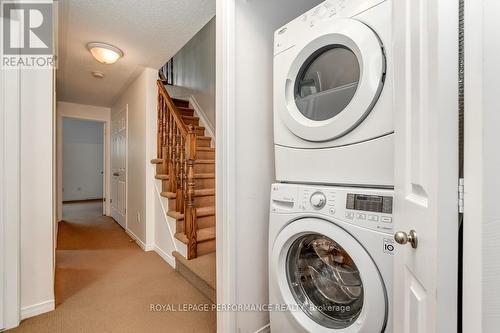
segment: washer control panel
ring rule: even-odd
[[[285,214],[290,213],[311,213],[320,214],[362,227],[386,233],[392,233],[393,229],[393,190],[356,188],[327,186],[318,186],[316,187],[304,185],[280,184],[273,184],[271,194],[271,213]]]

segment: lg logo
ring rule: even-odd
[[[394,241],[393,239],[385,238],[383,241],[383,252],[389,254],[394,254],[395,247],[394,245]]]
[[[38,2],[12,1],[2,1],[3,33],[3,53],[6,55],[42,55],[51,54],[53,47],[52,24],[53,20],[52,7],[51,3]]]

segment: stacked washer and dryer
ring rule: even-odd
[[[394,248],[392,233],[393,187],[393,144],[394,136],[391,69],[385,46],[391,46],[391,0],[328,0],[276,31],[274,49],[274,128],[277,183],[272,185],[269,242],[270,303],[281,306],[270,313],[271,331],[277,333],[313,332],[366,333],[392,332],[392,263]]]

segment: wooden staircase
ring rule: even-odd
[[[176,220],[176,230],[175,237],[187,246],[187,260],[195,259],[199,256],[210,254],[216,250],[215,237],[216,233],[215,198],[215,150],[212,146],[212,138],[205,136],[205,128],[201,126],[199,118],[194,115],[194,111],[189,105],[188,101],[171,98],[167,92],[162,81],[158,79],[158,115],[157,158],[151,161],[156,167],[156,178],[162,181],[162,196],[168,199],[168,216]],[[179,253],[173,255],[178,259]],[[216,258],[212,253],[211,257]]]

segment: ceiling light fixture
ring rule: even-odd
[[[122,51],[118,48],[109,44],[98,42],[93,42],[86,45],[88,49],[96,60],[104,64],[113,64],[119,60],[124,55]]]
[[[102,79],[106,76],[105,75],[103,72],[99,71],[92,71],[91,73],[93,77],[98,79]]]

